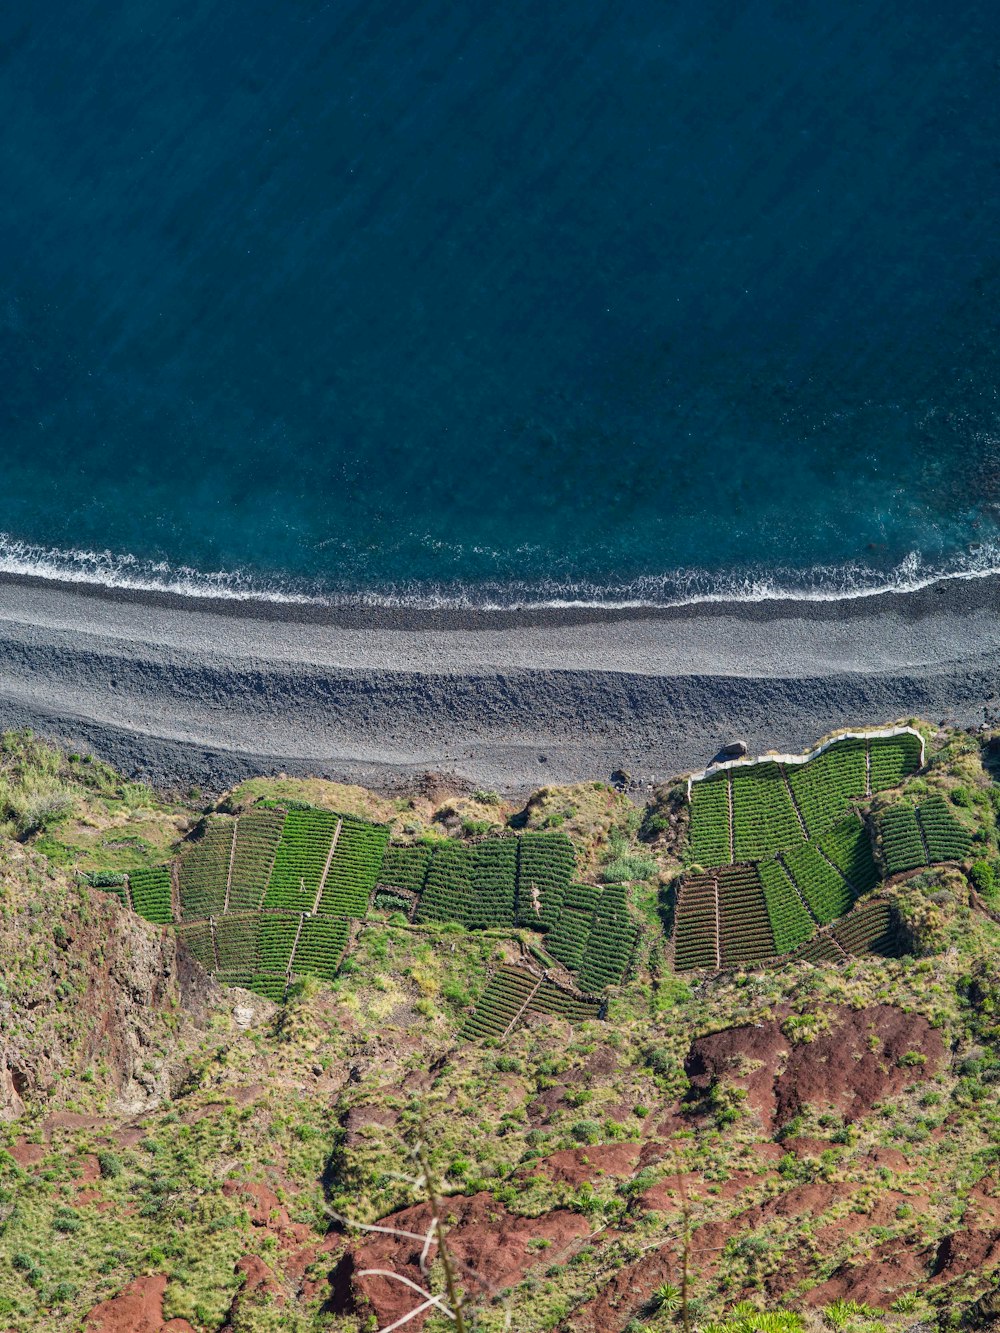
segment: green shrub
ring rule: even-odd
[[[574,1123],[570,1128],[571,1135],[580,1142],[590,1145],[598,1143],[601,1137],[601,1126],[597,1121],[585,1119]]]
[[[98,1163],[101,1174],[105,1179],[112,1179],[121,1175],[123,1170],[122,1162],[116,1154],[106,1149],[97,1154]]]
[[[994,864],[987,860],[981,859],[973,863],[969,872],[969,877],[975,889],[985,898],[989,900],[994,899],[997,893],[997,878]]]
[[[614,884],[647,879],[657,871],[657,863],[653,858],[636,853],[617,855],[602,867],[600,874],[601,881],[608,884]]]

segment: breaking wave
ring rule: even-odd
[[[371,587],[276,579],[241,570],[207,571],[110,551],[76,550],[34,545],[0,533],[0,573],[4,575],[138,592],[167,593],[194,599],[268,602],[343,607],[397,607],[418,610],[495,610],[592,609],[623,610],[725,602],[748,603],[803,600],[828,602],[869,597],[888,592],[912,593],[944,580],[981,578],[1000,573],[1000,544],[987,543],[945,559],[929,560],[914,551],[888,571],[861,564],[819,565],[804,569],[742,570],[718,572],[696,569],[673,570],[617,584],[567,580],[397,583]]]

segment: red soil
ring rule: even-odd
[[[810,1042],[792,1042],[783,1034],[779,1020],[726,1030],[697,1039],[691,1048],[685,1066],[693,1088],[705,1092],[719,1080],[746,1089],[749,1106],[756,1110],[768,1134],[782,1127],[809,1106],[821,1111],[835,1111],[850,1123],[868,1113],[876,1102],[898,1094],[907,1086],[933,1076],[944,1062],[945,1050],[941,1035],[922,1017],[889,1005],[876,1005],[860,1011],[841,1006],[824,1010],[832,1025]],[[922,1064],[900,1063],[915,1056],[924,1058]]]
[[[88,1333],[196,1333],[188,1321],[181,1319],[164,1320],[162,1309],[162,1302],[168,1279],[162,1275],[138,1277],[113,1298],[94,1307],[86,1318],[85,1327]]]
[[[567,1210],[555,1210],[537,1219],[511,1215],[489,1192],[467,1197],[449,1197],[442,1204],[450,1251],[468,1290],[496,1291],[516,1283],[538,1262],[550,1266],[569,1243],[590,1233],[587,1218]],[[361,1276],[362,1270],[376,1268],[399,1274],[422,1286],[423,1280],[419,1265],[422,1242],[371,1232],[350,1247],[332,1276],[334,1309],[338,1312],[355,1311],[370,1306],[380,1325],[398,1319],[421,1303],[419,1295],[398,1281],[380,1276]],[[424,1236],[431,1222],[429,1207],[422,1203],[389,1216],[380,1224]],[[406,1325],[416,1330],[423,1328],[424,1316],[418,1315]],[[531,1242],[547,1241],[545,1248],[528,1248]]]

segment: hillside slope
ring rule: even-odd
[[[376,1330],[408,1316],[422,1300],[400,1277],[449,1299],[437,1244],[422,1271],[419,1245],[438,1209],[472,1329],[604,1333],[681,1327],[685,1267],[691,1328],[741,1327],[740,1301],[810,1330],[985,1326],[1000,1254],[1000,1189],[993,1087],[1000,1074],[1000,930],[992,901],[997,863],[991,738],[929,730],[925,769],[863,805],[880,859],[883,813],[942,798],[970,839],[970,856],[890,874],[875,894],[892,918],[892,949],[816,962],[788,955],[776,965],[674,972],[672,921],[679,875],[692,871],[683,788],[662,789],[644,811],[602,783],[542,790],[519,812],[483,792],[473,799],[436,784],[393,800],[318,782],[258,781],[208,806],[219,820],[263,797],[283,809],[295,802],[388,823],[395,846],[473,846],[528,831],[569,833],[583,886],[567,910],[580,914],[609,881],[640,934],[625,980],[601,992],[602,1019],[527,1009],[500,1039],[465,1041],[460,1034],[501,966],[572,981],[573,972],[539,963],[550,941],[534,928],[467,929],[450,920],[414,924],[390,904],[355,919],[349,953],[332,980],[293,978],[282,1005],[209,976],[170,927],[148,923],[79,877],[182,856],[206,809],[196,794],[168,800],[21,736],[2,740],[0,891],[0,1330],[190,1330]],[[401,1325],[432,1330],[455,1326],[431,1308]],[[923,824],[941,828],[936,804]]]

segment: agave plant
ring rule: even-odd
[[[826,1320],[834,1330],[839,1330],[845,1328],[853,1318],[865,1313],[865,1308],[856,1301],[837,1300],[825,1309],[824,1314]]]
[[[656,1311],[675,1312],[681,1307],[681,1294],[680,1289],[670,1283],[662,1283],[652,1292],[652,1303]]]
[[[803,1326],[802,1317],[790,1311],[770,1312],[761,1310],[748,1301],[743,1301],[734,1306],[727,1317],[721,1321],[699,1326],[698,1333],[801,1333]]]

